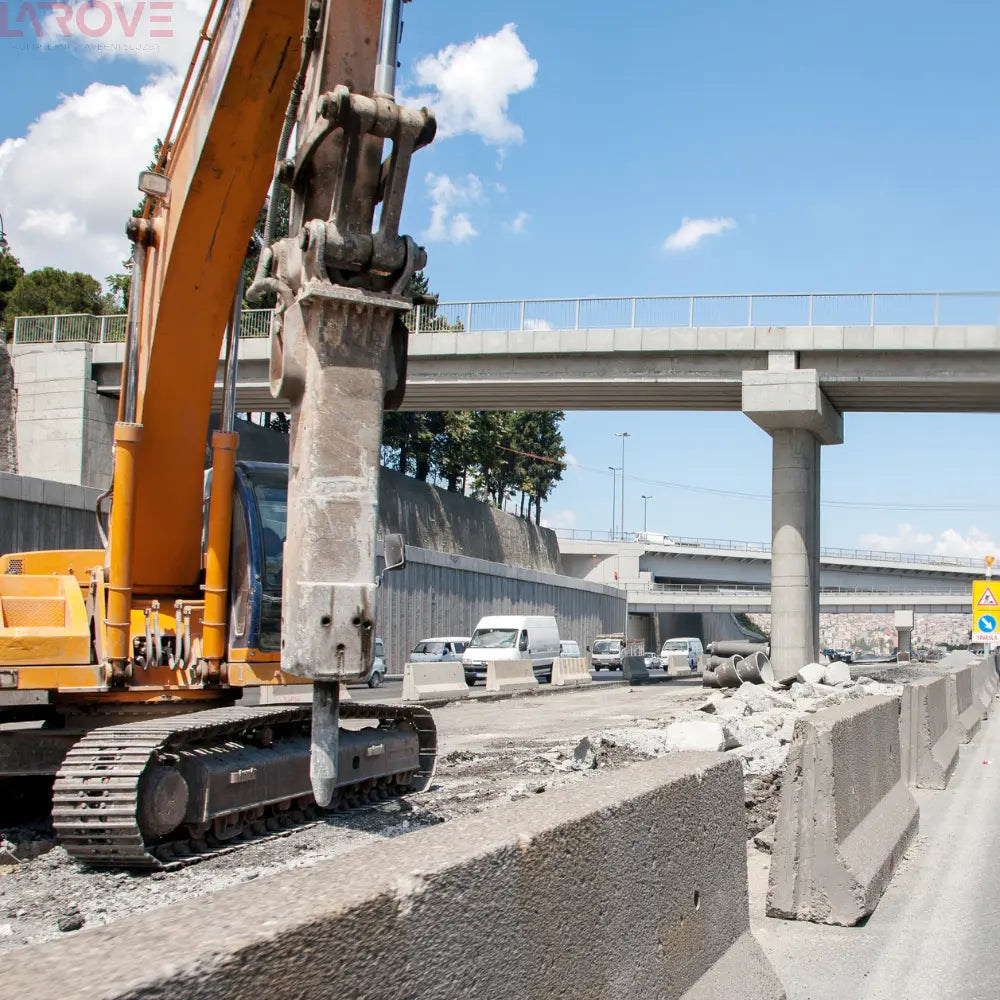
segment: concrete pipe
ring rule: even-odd
[[[708,644],[708,652],[722,657],[743,656],[749,656],[756,652],[769,653],[769,644],[744,640],[721,640]]]
[[[758,651],[737,661],[736,667],[738,675],[743,682],[756,683],[769,683],[773,681],[774,677],[773,669],[767,656],[762,652]]]
[[[708,656],[707,659],[708,669],[715,671],[721,666],[728,662],[728,657],[719,656],[714,654]]]
[[[721,686],[718,676],[715,670],[705,669],[702,674],[702,680],[703,686],[713,688],[720,688]]]
[[[736,656],[732,656],[717,668],[716,672],[721,687],[738,687],[742,684],[737,665],[741,658]]]

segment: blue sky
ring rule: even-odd
[[[705,293],[967,289],[997,288],[998,127],[1000,7],[983,2],[814,5],[788,2],[636,2],[615,7],[592,0],[473,4],[449,0],[417,0],[405,7],[400,92],[436,104],[444,135],[413,162],[405,223],[428,246],[431,284],[444,300]],[[200,0],[176,0],[176,40],[117,59],[98,58],[75,38],[57,51],[0,37],[6,79],[22,81],[0,111],[0,206],[12,244],[29,266],[74,266],[103,276],[127,247],[116,233],[135,198],[134,179],[165,116],[202,7]],[[563,430],[574,464],[544,511],[553,524],[601,530],[611,526],[611,465],[620,465],[620,431],[627,431],[625,528],[640,529],[645,492],[650,531],[764,541],[771,531],[768,501],[678,488],[667,483],[766,497],[771,486],[768,437],[739,414],[569,413]],[[823,544],[985,554],[996,542],[997,474],[982,454],[1000,435],[1000,418],[993,416],[847,414],[844,445],[823,449]],[[672,253],[663,244],[687,219],[711,220],[719,231]]]

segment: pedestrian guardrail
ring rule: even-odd
[[[463,301],[416,307],[405,316],[411,333],[458,332],[543,332],[553,330],[575,330],[631,328],[889,326],[1000,325],[1000,291],[884,292],[703,295]],[[113,343],[124,340],[125,315],[72,315],[16,317],[13,340],[19,344],[76,342]],[[266,309],[245,309],[240,331],[243,338],[268,337],[271,311]]]

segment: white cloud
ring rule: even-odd
[[[573,529],[576,525],[576,517],[575,512],[571,509],[557,509],[541,519],[541,526],[553,529]]]
[[[669,252],[681,252],[695,247],[703,238],[720,234],[735,227],[737,223],[730,217],[719,217],[704,219],[690,218],[684,217],[679,228],[669,235],[664,242],[664,249]]]
[[[950,528],[936,534],[917,530],[913,525],[905,523],[898,525],[894,535],[868,533],[861,536],[860,547],[880,551],[928,554],[957,557],[980,558],[990,554],[1000,555],[997,544],[992,535],[977,527],[971,526],[964,533]]]
[[[431,220],[422,237],[429,242],[450,242],[456,244],[467,242],[478,234],[467,212],[457,210],[462,207],[481,202],[483,198],[483,184],[475,174],[470,173],[463,179],[454,180],[449,175],[428,173],[426,179],[432,203]]]
[[[188,65],[208,5],[207,0],[175,0],[161,5],[135,0],[91,5],[88,0],[68,0],[67,5],[54,5],[42,21],[42,47],[64,46],[75,54],[92,60],[120,59],[148,66],[152,75],[138,91],[96,82],[79,94],[64,95],[27,128],[25,135],[0,142],[0,179],[7,211],[4,219],[13,250],[27,269],[50,266],[83,271],[101,279],[118,270],[131,248],[124,234],[125,222],[138,201],[137,176],[150,160],[154,142],[164,134],[177,100],[181,78]]]
[[[414,75],[422,93],[404,98],[407,102],[426,104],[433,108],[438,120],[438,136],[442,138],[468,133],[480,136],[484,141],[498,146],[523,141],[523,130],[508,117],[509,97],[534,85],[538,66],[520,39],[515,24],[509,23],[493,35],[481,36],[470,42],[446,46],[436,54],[423,57],[415,64]]]
[[[516,235],[522,235],[526,230],[527,224],[530,218],[529,214],[524,211],[520,211],[507,225],[507,229],[512,233]]]
[[[94,83],[81,94],[64,96],[55,108],[41,114],[29,127],[26,136],[0,143],[0,183],[7,208],[4,219],[12,249],[27,270],[48,266],[88,272],[101,279],[119,269],[130,248],[124,233],[125,223],[140,196],[137,190],[137,174],[148,163],[154,142],[164,132],[175,104],[179,80],[171,73],[153,80],[135,94],[126,87]]]
[[[526,331],[548,331],[553,329],[552,325],[549,321],[542,319],[525,319],[523,324]]]

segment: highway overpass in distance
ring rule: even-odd
[[[771,552],[768,544],[723,539],[667,537],[648,533],[627,533],[624,541],[608,532],[561,529],[557,531],[564,573],[593,582],[621,584],[628,589],[633,610],[649,605],[649,611],[767,611],[770,607]],[[820,611],[868,612],[912,609],[919,613],[970,613],[971,581],[982,576],[984,566],[981,560],[939,555],[825,548],[820,550]]]
[[[747,586],[742,587],[698,585],[681,586],[677,585],[627,583],[629,613],[634,614],[684,613],[771,613],[771,588]],[[925,590],[894,591],[890,590],[859,590],[843,589],[820,591],[819,606],[820,613],[871,613],[890,614],[902,610],[909,610],[920,615],[970,613],[970,591],[966,589],[947,590],[929,588]]]

